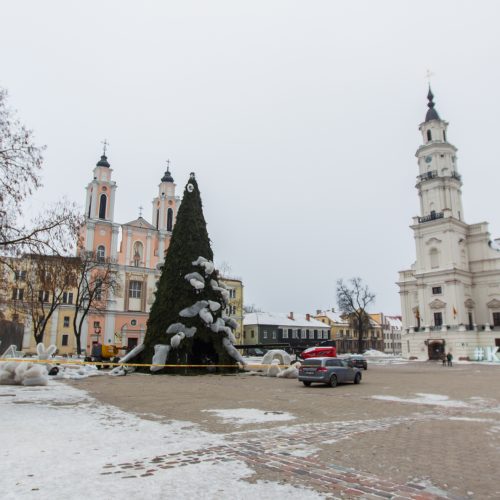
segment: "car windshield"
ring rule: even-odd
[[[303,365],[308,366],[320,366],[321,364],[321,360],[319,359],[306,359],[303,363]]]

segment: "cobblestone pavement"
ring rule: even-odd
[[[496,483],[500,464],[500,393],[497,383],[500,370],[496,368],[459,367],[456,371],[442,372],[434,365],[370,367],[361,386],[342,386],[335,388],[303,388],[293,381],[248,377],[212,377],[194,378],[152,377],[158,403],[158,391],[164,386],[170,404],[161,411],[158,406],[145,405],[144,376],[131,377],[126,385],[127,397],[111,392],[103,379],[102,392],[96,384],[90,392],[97,398],[134,411],[149,411],[153,414],[179,418],[179,406],[186,410],[185,419],[195,422],[206,430],[222,434],[226,444],[203,449],[150,457],[139,456],[131,463],[108,463],[101,474],[115,474],[125,480],[160,474],[165,469],[177,468],[204,462],[216,463],[233,460],[244,461],[255,473],[249,481],[270,480],[311,488],[328,498],[395,499],[431,499],[500,498],[500,486]],[[216,416],[207,416],[206,409],[239,408],[289,412],[297,416],[293,421],[255,424],[222,424]],[[184,400],[186,388],[199,382],[201,388],[194,390],[200,399]],[[443,399],[435,401],[418,395],[422,393],[441,394]],[[143,391],[135,403],[135,383]],[[233,390],[240,394],[237,402]],[[381,396],[389,399],[377,400]]]

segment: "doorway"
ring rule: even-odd
[[[443,355],[445,354],[445,339],[438,339],[434,340],[428,340],[428,354],[429,360],[441,360]]]

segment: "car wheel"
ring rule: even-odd
[[[337,385],[337,377],[336,375],[332,375],[332,377],[331,377],[329,382],[331,387],[336,387]]]
[[[357,373],[354,379],[354,384],[359,384],[361,381],[361,374],[359,373]]]
[[[363,367],[365,371],[366,370],[369,368],[366,366]]]
[[[307,381],[303,381],[304,386],[308,387],[311,386],[311,382]]]

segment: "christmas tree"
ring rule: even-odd
[[[141,359],[143,363],[187,365],[231,365],[237,368],[236,361],[244,362],[240,354],[233,345],[235,341],[233,330],[237,325],[235,321],[223,315],[229,296],[224,284],[219,282],[213,262],[213,255],[203,213],[200,194],[194,174],[192,173],[185,189],[158,285],[154,302],[150,311]],[[173,373],[180,372],[171,368],[151,367],[151,372]],[[206,371],[206,369],[191,369],[189,371]]]

